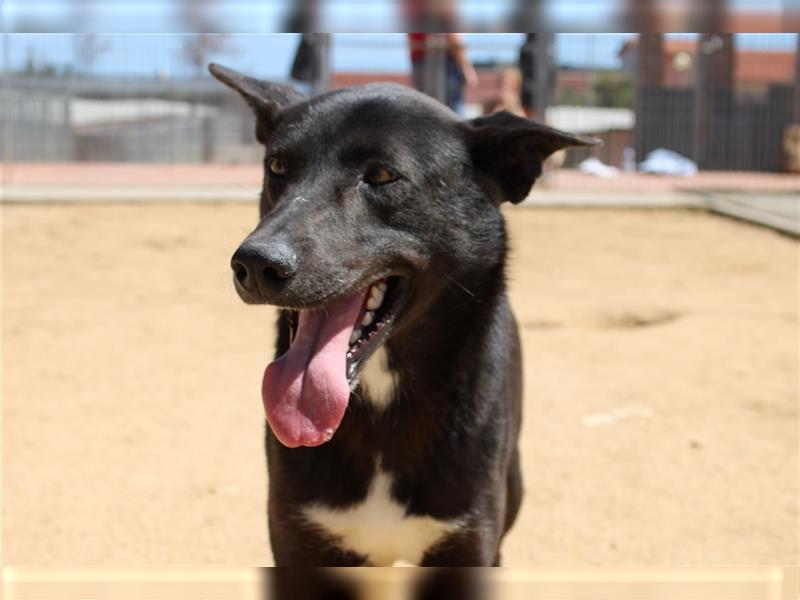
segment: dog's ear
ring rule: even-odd
[[[570,146],[594,146],[603,143],[598,139],[567,133],[504,111],[465,122],[468,149],[480,184],[497,205],[505,201],[519,203],[527,197],[534,182],[541,175],[543,162],[554,152]]]
[[[264,145],[275,126],[277,115],[282,109],[305,100],[305,97],[291,86],[262,81],[245,75],[232,69],[211,62],[207,68],[214,77],[240,94],[256,113],[256,139]]]

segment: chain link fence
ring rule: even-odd
[[[691,36],[660,36],[655,48],[644,38],[619,34],[555,34],[549,45],[520,34],[471,34],[464,37],[468,53],[477,71],[477,81],[465,90],[462,112],[467,118],[501,108],[522,110],[557,127],[602,138],[606,145],[590,152],[605,164],[628,169],[654,149],[670,149],[710,170],[785,171],[791,147],[791,127],[800,120],[798,104],[797,36],[765,34],[740,39]],[[225,36],[229,54],[222,56],[218,40],[205,53],[193,36],[157,36],[113,35],[102,43],[87,35],[58,35],[45,46],[31,35],[4,35],[0,150],[4,161],[99,161],[165,163],[244,163],[260,161],[261,153],[253,138],[252,116],[242,101],[198,67],[212,58],[264,78],[286,81],[300,36],[285,35]],[[404,34],[336,35],[332,38],[332,88],[378,80],[392,80],[412,85],[408,40]],[[572,167],[590,155],[586,151],[569,153],[565,163]],[[526,85],[536,107],[508,106],[525,97]],[[154,66],[148,74],[138,67],[144,53]],[[537,59],[536,48],[553,48],[548,57]],[[114,54],[117,74],[109,74],[109,55]],[[525,54],[525,46],[534,50],[533,59]]]

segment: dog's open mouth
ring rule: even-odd
[[[343,418],[358,368],[386,338],[393,322],[407,299],[407,286],[402,278],[394,276],[376,281],[366,288],[350,296],[338,299],[321,308],[296,310],[290,314],[291,338],[289,350],[267,366],[262,385],[262,396],[269,424],[279,441],[289,447],[321,445],[331,439]]]

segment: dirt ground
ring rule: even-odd
[[[772,232],[696,211],[507,209],[512,239],[511,294],[523,334],[526,387],[523,463],[527,492],[520,519],[504,544],[505,564],[706,565],[796,564],[798,557],[798,243]],[[5,564],[268,564],[260,377],[272,350],[272,310],[242,305],[235,295],[228,270],[229,255],[256,219],[254,204],[174,205],[8,205],[3,208],[3,539]]]

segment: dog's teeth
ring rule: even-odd
[[[372,311],[368,310],[364,315],[361,322],[361,325],[365,327],[369,325],[373,322],[374,318],[374,314]]]
[[[351,335],[349,343],[354,344],[360,339],[362,332],[360,328],[355,328],[357,329],[354,329]]]
[[[375,287],[379,289],[382,295],[386,290],[387,289],[387,285],[386,281],[381,281],[377,283]]]
[[[373,310],[379,307],[383,300],[385,292],[381,290],[377,287],[373,286],[370,293],[370,297],[366,307],[370,310]]]

